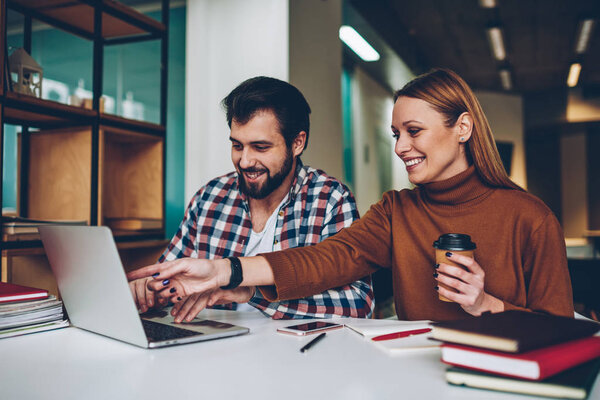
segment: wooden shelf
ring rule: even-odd
[[[113,231],[114,238],[118,248],[131,249],[143,248],[149,246],[153,243],[160,243],[165,250],[170,240],[163,239],[164,235],[162,230],[146,231]],[[21,240],[14,240],[4,241],[1,251],[17,252],[13,254],[31,254],[32,251],[40,254],[44,254],[43,244],[38,234],[30,234],[25,238],[25,234],[21,234]]]
[[[163,219],[163,156],[164,138],[118,129],[102,126],[101,131],[101,147],[100,157],[101,163],[99,185],[101,214],[99,220],[100,224],[104,224],[104,218],[128,218],[151,219]]]
[[[19,136],[17,161],[17,205],[20,215],[38,219],[87,221],[90,225],[103,225],[104,217],[160,220],[161,224],[146,230],[113,231],[124,267],[130,269],[155,263],[168,244],[164,237],[164,181],[166,129],[163,125],[129,119],[92,110],[12,92],[3,86],[6,37],[6,10],[10,9],[61,30],[93,41],[94,50],[92,72],[94,82],[101,82],[103,75],[102,55],[106,46],[148,40],[161,40],[161,88],[166,89],[167,69],[166,43],[169,32],[165,25],[113,0],[0,0],[0,123],[34,128]],[[3,235],[0,239],[2,281],[48,289],[53,294],[59,293],[38,234],[34,234]],[[160,113],[163,124],[166,116],[166,90],[160,90]],[[94,33],[95,18],[101,15],[101,32]],[[24,24],[24,38],[32,37],[31,24]],[[168,1],[162,0],[162,10],[168,12]],[[4,158],[0,150],[0,163]]]
[[[98,118],[98,113],[94,110],[81,107],[77,107],[14,92],[7,92],[0,100],[4,105],[4,112],[3,119],[4,123],[16,125],[25,125],[45,129],[67,126],[75,126],[90,125]],[[115,115],[100,113],[100,123],[107,129],[116,130],[121,129],[161,137],[165,137],[166,128],[161,125],[144,121],[129,119]]]
[[[28,217],[37,219],[68,220],[85,220],[90,222],[93,187],[90,178],[92,171],[92,154],[93,144],[92,130],[88,127],[73,127],[33,132],[29,135],[28,196]],[[99,224],[103,224],[104,218],[116,218],[163,219],[163,158],[164,138],[146,134],[102,125],[100,129],[99,141],[98,184]],[[137,234],[149,234],[144,231]]]
[[[20,12],[28,14],[39,20],[82,37],[92,40],[94,35],[94,5],[98,1],[90,0],[7,0],[8,7]],[[115,1],[109,0],[102,0],[98,6],[102,8],[102,38],[107,39],[149,34],[155,36],[164,34],[166,29],[163,24]]]
[[[165,127],[161,125],[143,121],[124,118],[116,115],[101,113],[100,116],[100,123],[105,128],[114,130],[119,128],[124,130],[128,130],[161,137],[165,137],[166,129]]]
[[[90,222],[92,187],[90,179],[92,166],[92,136],[90,128],[70,128],[36,132],[30,134],[28,193],[28,217],[43,220],[84,220]]]
[[[42,99],[27,95],[7,91],[3,99],[4,109],[3,122],[15,125],[26,125],[41,128],[48,128],[69,125],[78,125],[91,124],[97,116],[97,112],[93,110],[71,106],[56,102]]]

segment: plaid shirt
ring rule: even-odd
[[[237,173],[233,172],[211,181],[197,192],[190,202],[179,229],[158,262],[169,261],[184,257],[214,259],[244,255],[252,227],[247,198],[239,190]],[[299,159],[295,177],[286,202],[282,204],[278,213],[273,251],[316,244],[346,227],[359,217],[353,195],[345,185],[321,171],[302,165]],[[327,318],[335,315],[351,317],[370,317],[374,306],[374,297],[369,276],[349,285],[329,290],[307,298],[278,302],[267,302],[258,290],[248,303],[274,319],[311,318]]]

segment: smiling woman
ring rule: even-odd
[[[460,154],[454,154],[461,163],[464,154],[467,158],[468,164],[474,164],[483,181],[492,186],[512,188],[522,190],[519,186],[510,180],[502,164],[489,123],[477,99],[465,81],[452,71],[444,69],[439,69],[411,81],[403,88],[395,93],[394,99],[396,103],[394,108],[392,129],[395,133],[394,122],[398,123],[397,119],[407,114],[420,112],[429,118],[432,123],[437,123],[436,130],[442,129],[441,124],[447,129],[447,139],[458,145]],[[400,108],[399,102],[410,103]],[[429,112],[427,108],[436,112],[437,116]],[[453,176],[449,170],[447,176]],[[401,157],[396,147],[397,154]]]
[[[472,131],[472,119],[469,113],[464,112],[452,126],[447,127],[442,114],[438,113],[428,102],[418,99],[404,96],[397,99],[394,107],[392,125],[392,130],[396,139],[395,152],[405,163],[410,181],[414,184],[419,184],[447,179],[467,169],[468,165],[464,142],[469,139]]]
[[[478,316],[487,311],[495,312],[517,309],[573,316],[572,296],[563,235],[557,219],[541,201],[510,181],[502,165],[486,118],[475,96],[465,82],[450,70],[438,69],[416,78],[396,93],[392,121],[396,153],[405,163],[411,182],[417,184],[416,189],[387,192],[362,218],[332,237],[314,246],[292,249],[241,259],[243,274],[242,286],[259,286],[265,297],[271,301],[305,296],[355,280],[380,268],[389,268],[392,273],[396,311],[400,319],[417,320],[445,320],[463,318],[468,314]],[[182,260],[144,268],[133,273],[131,279],[156,274],[148,286],[162,297],[177,301],[170,289],[181,295],[195,294],[207,297],[210,305],[218,300],[218,285],[227,285],[231,278],[230,265],[218,260]],[[443,262],[436,263],[432,243],[445,233],[468,234],[476,246],[472,257],[449,249]],[[170,278],[171,285],[164,287],[160,281]],[[440,296],[452,301],[439,301]]]

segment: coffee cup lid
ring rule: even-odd
[[[444,250],[451,250],[458,251],[473,250],[476,248],[476,244],[471,241],[471,236],[464,234],[452,233],[448,233],[440,236],[438,240],[434,241],[433,246],[434,248]]]

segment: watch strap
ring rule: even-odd
[[[241,262],[238,257],[226,257],[230,261],[231,271],[231,275],[230,279],[229,284],[225,286],[219,287],[224,290],[229,290],[237,288],[243,280],[243,274]]]

